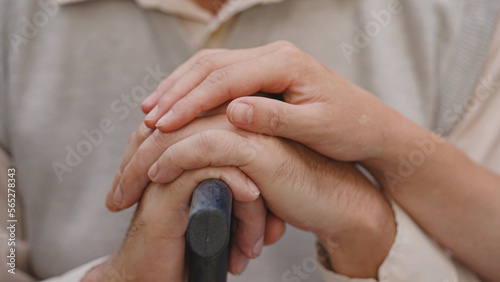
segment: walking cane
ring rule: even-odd
[[[229,244],[231,228],[232,193],[227,184],[218,179],[210,179],[199,184],[192,197],[188,226],[186,234],[186,238],[188,263],[188,278],[189,282],[226,282],[227,278],[227,273],[229,253]]]

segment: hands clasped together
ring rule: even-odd
[[[278,42],[261,47],[243,50],[207,50],[199,52],[164,80],[153,94],[144,101],[143,110],[148,114],[145,121],[133,135],[106,202],[109,209],[117,211],[128,207],[141,200],[122,249],[107,262],[89,274],[105,278],[115,271],[145,281],[182,281],[184,276],[184,236],[187,226],[187,213],[191,195],[197,184],[206,179],[220,178],[233,189],[236,232],[232,241],[229,270],[233,273],[241,273],[250,259],[258,256],[264,245],[275,243],[284,232],[284,221],[302,230],[314,232],[323,243],[337,272],[356,277],[376,277],[378,268],[388,253],[395,236],[395,222],[390,203],[358,170],[352,162],[382,163],[382,157],[391,154],[385,143],[397,129],[390,126],[393,119],[401,119],[399,115],[367,92],[341,77],[290,43]],[[253,95],[257,93],[283,95],[283,101]]]

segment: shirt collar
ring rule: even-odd
[[[281,2],[285,0],[228,0],[215,17],[208,11],[200,7],[194,2],[190,0],[135,0],[135,1],[139,7],[147,9],[155,9],[162,12],[175,15],[184,18],[201,22],[213,27],[217,26],[226,21],[235,15],[259,4],[268,4]],[[65,5],[80,2],[91,1],[93,0],[57,0],[58,4]]]

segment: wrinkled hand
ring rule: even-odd
[[[132,149],[128,150],[121,175],[117,175],[114,190],[108,198],[108,206],[113,209],[119,209],[132,205],[140,196],[150,177],[154,182],[167,183],[175,180],[186,171],[207,167],[237,167],[258,187],[270,211],[279,218],[303,230],[314,232],[319,238],[333,246],[343,246],[335,250],[332,259],[336,270],[359,277],[372,277],[391,246],[395,231],[394,221],[391,208],[379,191],[374,188],[352,164],[336,162],[316,153],[297,143],[274,137],[247,132],[231,125],[225,115],[216,115],[204,118],[198,118],[179,130],[168,133],[147,129],[142,125],[131,141]],[[111,195],[116,193],[116,189],[121,189],[122,202],[113,202]],[[243,195],[251,200],[252,193]],[[358,265],[362,265],[362,271],[358,272]],[[354,252],[351,247],[355,245],[358,249]],[[381,225],[387,227],[380,230]]]
[[[478,165],[452,144],[411,121],[379,101],[372,95],[344,79],[290,43],[278,42],[263,47],[233,51],[221,50],[200,52],[165,80],[160,86],[143,104],[143,109],[148,115],[145,122],[148,126],[168,132],[177,128],[188,122],[198,113],[221,103],[235,99],[229,104],[227,115],[232,124],[245,130],[292,139],[334,159],[346,161],[358,161],[370,172],[390,196],[402,206],[422,228],[467,265],[482,275],[493,280],[500,280],[497,269],[499,248],[490,247],[499,241],[496,231],[498,208],[492,199],[496,199],[495,190],[490,188],[498,182],[498,176]],[[254,97],[245,97],[259,91],[282,94],[286,103]],[[462,216],[463,211],[474,211]],[[472,195],[469,187],[475,187]]]
[[[143,110],[148,114],[145,121],[148,127],[167,132],[177,129],[189,122],[199,114],[231,100],[236,99],[229,104],[227,115],[232,124],[244,130],[291,139],[303,144],[322,154],[341,161],[362,161],[388,155],[398,142],[386,142],[390,138],[398,138],[408,120],[380,101],[376,97],[343,78],[289,42],[280,41],[262,47],[239,50],[206,50],[200,52],[182,65],[161,83],[157,90],[143,102]],[[283,94],[284,102],[257,97],[246,97],[258,92]]]
[[[231,187],[235,199],[233,207],[234,219],[233,223],[237,228],[232,240],[229,270],[235,274],[242,273],[248,262],[248,256],[258,255],[264,242],[264,233],[267,215],[267,211],[261,197],[256,200],[248,198],[248,177],[235,167],[209,167],[204,169],[186,171],[169,184],[160,184],[152,183],[148,185],[141,200],[123,245],[119,252],[105,262],[88,273],[84,281],[160,281],[177,282],[184,281],[185,269],[185,234],[188,222],[190,200],[196,186],[205,179],[216,178],[222,179]],[[281,237],[282,230],[274,230],[268,228],[265,235],[267,243],[272,243]],[[261,238],[259,250],[254,254],[255,238]]]
[[[174,134],[166,135],[158,131],[154,132],[142,124],[137,131],[130,137],[129,144],[110,191],[106,199],[106,204],[110,210],[117,211],[129,207],[138,201],[150,180],[147,174],[149,167],[161,154],[164,146],[179,139],[169,139]],[[254,207],[254,205],[246,205],[247,209],[237,208],[240,204],[236,200],[233,213],[246,219],[233,224],[237,234],[241,234],[233,243],[233,249],[231,253],[231,261],[237,261],[238,267],[230,269],[233,273],[241,273],[244,269],[248,259],[257,257],[261,253],[263,246],[272,244],[278,240],[284,232],[284,222],[271,213],[261,216],[249,207]],[[260,192],[255,184],[239,170],[234,168],[230,168],[237,171],[230,173],[208,173],[205,179],[216,178],[225,181],[233,190],[238,188],[239,202],[263,201],[259,198]],[[197,125],[205,128],[210,126],[210,118],[200,118]],[[236,182],[232,179],[234,174],[241,177],[245,176],[245,181]],[[222,127],[234,127],[226,122]],[[224,111],[226,109],[219,109],[215,111]],[[210,117],[214,112],[206,114]],[[198,184],[204,180],[200,178]],[[180,134],[177,138],[181,138]]]

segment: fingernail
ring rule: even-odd
[[[244,103],[236,103],[232,108],[230,112],[230,117],[232,122],[237,124],[244,125],[248,125],[252,122],[253,116],[253,108],[251,105]]]
[[[156,127],[162,126],[168,123],[169,120],[173,114],[171,110],[166,114],[156,123]]]
[[[113,201],[116,206],[120,205],[123,199],[122,191],[120,186],[118,186],[115,191],[113,197]]]
[[[158,106],[155,106],[151,111],[145,118],[145,120],[152,120],[157,117],[156,116],[158,111]]]
[[[148,172],[149,177],[152,179],[156,177],[158,171],[158,167],[157,163],[154,163],[150,168]]]
[[[236,270],[238,275],[243,273],[247,266],[249,262],[249,260],[243,257],[245,259],[239,259],[241,260],[237,263]]]
[[[264,240],[264,236],[261,236],[254,246],[253,250],[253,254],[254,258],[257,258],[261,254],[263,247]]]
[[[258,195],[260,194],[260,191],[253,181],[249,178],[247,180],[248,187],[249,185],[250,190],[253,194]]]

